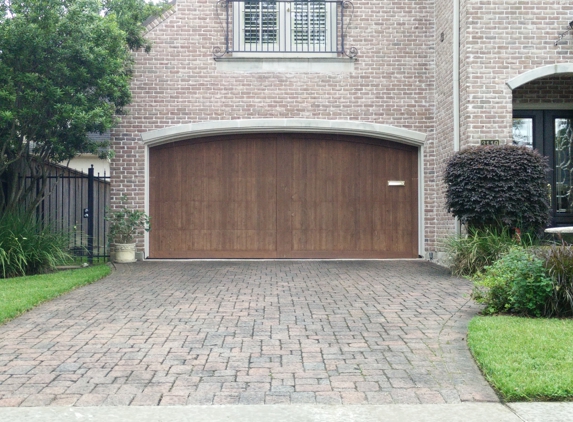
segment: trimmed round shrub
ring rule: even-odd
[[[525,231],[538,232],[548,224],[550,207],[546,175],[548,171],[547,160],[537,152],[527,148],[510,145],[501,146],[479,146],[467,148],[455,154],[449,161],[445,170],[444,179],[446,186],[446,209],[468,227],[481,228],[498,228],[502,227],[519,228]]]

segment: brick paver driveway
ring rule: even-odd
[[[451,277],[440,267],[417,261],[246,261],[238,262],[148,262],[119,266],[112,276],[46,304],[0,327],[0,406],[92,405],[145,405],[303,403],[383,404],[388,403],[448,403],[464,401],[494,401],[498,400],[476,368],[464,343],[467,323],[477,310],[468,299],[469,282]]]

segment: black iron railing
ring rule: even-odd
[[[355,57],[358,53],[356,48],[347,48],[345,40],[353,12],[353,5],[350,1],[336,0],[308,0],[296,1],[274,0],[219,0],[216,5],[218,17],[224,33],[224,47],[213,47],[214,58],[218,58],[232,54],[245,56],[274,54],[276,56],[291,57],[295,55],[340,56]]]

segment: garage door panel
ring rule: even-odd
[[[292,249],[292,234],[291,234],[293,222],[292,209],[292,202],[297,201],[298,196],[293,187],[293,177],[283,177],[282,175],[292,173],[295,164],[294,147],[293,142],[285,142],[283,137],[278,137],[276,147],[276,153],[277,161],[276,174],[281,176],[276,178],[276,253],[275,257],[284,258]]]
[[[150,211],[167,222],[154,226],[151,236],[151,257],[242,258],[249,257],[334,258],[417,257],[417,149],[401,146],[394,148],[387,142],[359,142],[359,138],[330,136],[290,134],[286,135],[257,135],[225,137],[198,142],[188,141],[176,144],[169,148],[152,148],[150,155]],[[389,187],[388,180],[404,180],[406,186]]]
[[[378,200],[372,203],[373,223],[372,228],[376,231],[381,232],[387,227],[389,223],[387,220],[387,204],[383,201]]]
[[[182,246],[185,245],[189,245],[186,247],[192,248],[196,248],[199,244],[203,244],[205,240],[201,239],[199,242],[198,240],[201,236],[201,230],[191,229],[186,229],[188,230],[183,230],[181,235],[182,239]]]
[[[355,145],[347,143],[340,143],[333,153],[336,158],[336,167],[338,170],[335,175],[337,183],[337,188],[334,193],[335,195],[335,200],[341,203],[354,203],[357,189],[357,173],[359,164],[356,158],[355,149],[351,149],[350,147],[355,147]]]
[[[374,224],[372,209],[373,204],[369,199],[365,199],[360,201],[361,206],[357,207],[355,217],[357,221],[356,222],[359,232],[365,232],[363,231],[371,232]]]
[[[241,251],[246,250],[246,239],[242,236],[244,236],[244,232],[237,230],[231,230],[227,229],[221,232],[222,236],[222,250],[237,251]]]
[[[257,213],[253,213],[253,217],[256,217],[256,226],[257,230],[270,231],[277,231],[277,221],[276,217],[277,213],[277,206],[276,202],[272,201],[268,201],[265,206],[261,207],[257,207]]]
[[[184,201],[195,201],[197,202],[205,200],[206,187],[205,184],[207,180],[205,173],[206,158],[204,153],[198,154],[184,154],[184,165],[182,169],[182,176],[179,182],[181,186],[181,192],[186,194],[182,197]]]
[[[371,230],[362,230],[358,233],[357,246],[357,251],[374,251],[373,236],[374,232]]]
[[[289,252],[300,251],[305,251],[318,249],[315,243],[316,234],[316,230],[308,229],[303,230],[297,229],[293,229],[290,236],[292,236],[291,249]]]
[[[357,247],[357,233],[352,230],[339,231],[330,229],[328,230],[314,230],[292,230],[292,248],[291,253],[295,254],[300,253],[305,253],[307,254],[317,252],[335,251],[339,252],[348,251],[361,251]]]
[[[334,250],[340,251],[349,250],[357,251],[357,234],[355,230],[341,230],[334,232]]]
[[[256,249],[260,251],[273,252],[275,254],[277,246],[277,234],[276,229],[272,230],[258,230],[253,233],[255,237],[256,241]]]
[[[182,229],[193,230],[201,230],[205,225],[205,220],[207,216],[206,207],[206,203],[202,201],[198,201],[190,201],[182,202],[181,213],[181,221]]]
[[[390,235],[384,231],[378,230],[373,231],[373,238],[372,242],[373,246],[372,250],[376,251],[383,252],[391,250],[392,240],[391,235]]]
[[[228,246],[226,244],[227,240],[225,236],[226,231],[218,229],[213,229],[209,230],[203,230],[202,237],[206,242],[205,244],[198,244],[196,250],[201,250],[210,251],[208,250],[217,251],[223,251],[227,250]]]
[[[181,168],[181,160],[175,159],[176,152],[174,148],[166,149],[167,156],[166,158],[169,162],[173,162],[173,165],[163,168],[160,176],[162,180],[167,180],[172,181],[172,183],[168,183],[162,186],[160,197],[160,201],[178,201],[181,196],[181,184],[177,182],[182,179]]]
[[[174,202],[166,202],[161,205],[163,206],[154,206],[158,203],[150,203],[150,212],[153,208],[153,213],[151,222],[152,226],[153,232],[157,232],[162,230],[179,229],[181,226],[181,212],[178,210],[173,210],[172,213],[169,209],[174,208],[175,204]]]
[[[159,232],[158,236],[159,250],[164,251],[177,251],[181,249],[182,234],[180,230],[164,229]]]
[[[336,214],[336,208],[335,203],[329,201],[320,202],[315,205],[317,210],[317,217],[316,228],[323,230],[327,230],[333,227],[335,219],[334,218]]]

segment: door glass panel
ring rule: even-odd
[[[572,204],[573,200],[572,186],[573,176],[572,178],[573,168],[572,158],[573,156],[573,119],[559,118],[555,118],[555,156],[554,160],[555,166],[556,211],[558,213],[569,213],[573,212],[573,208]]]
[[[513,118],[513,145],[525,146],[529,148],[533,148],[533,118]]]

